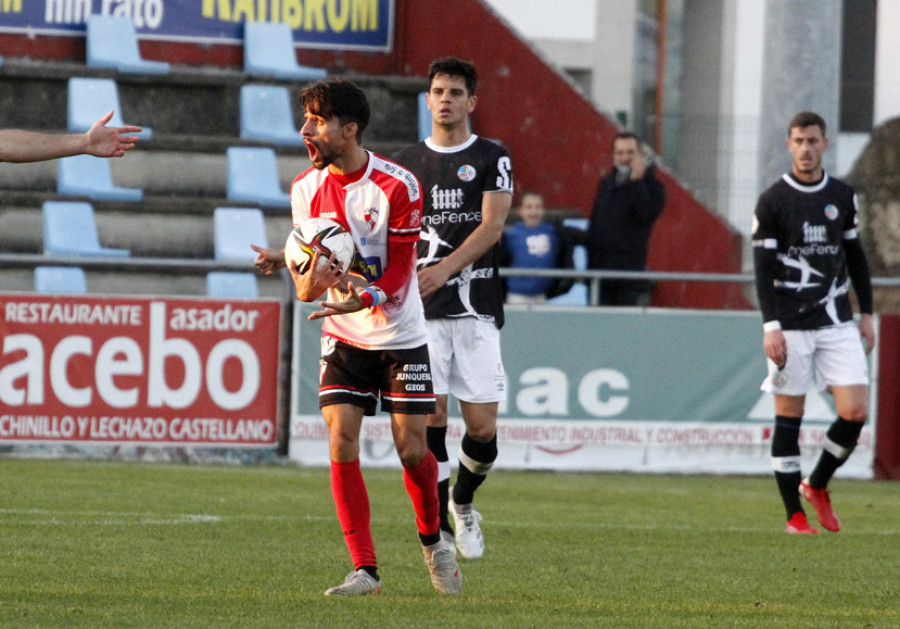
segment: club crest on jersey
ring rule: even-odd
[[[832,204],[827,204],[824,210],[824,213],[827,218],[832,221],[838,218],[839,214],[839,210],[836,206]]]
[[[374,228],[378,215],[378,208],[373,207],[371,208],[366,208],[363,212],[363,218],[369,226],[370,230]]]
[[[472,181],[476,175],[476,171],[474,167],[467,164],[460,166],[457,172],[457,176],[461,181],[468,182]]]
[[[410,212],[409,221],[411,227],[416,227],[420,226],[421,216],[419,209],[415,209]]]

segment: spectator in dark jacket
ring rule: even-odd
[[[650,163],[635,134],[622,131],[613,139],[613,171],[601,179],[593,207],[588,233],[589,268],[601,270],[645,270],[649,239],[652,226],[663,210],[665,199],[665,188],[656,176],[654,164]],[[622,280],[602,279],[601,283],[600,300],[601,305],[625,306],[638,305],[649,291],[648,282],[640,280]]]

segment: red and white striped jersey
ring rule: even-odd
[[[291,188],[292,217],[295,228],[304,219],[316,217],[329,218],[344,226],[352,235],[365,268],[361,270],[371,284],[381,277],[390,262],[388,255],[388,241],[409,243],[412,247],[421,234],[422,202],[420,185],[414,175],[404,168],[367,150],[368,160],[365,170],[345,176],[333,174],[327,168],[320,170],[311,168],[294,179]],[[379,306],[364,309],[355,313],[328,317],[323,320],[323,333],[363,349],[400,349],[417,347],[426,343],[428,339],[413,255],[409,281]],[[328,290],[327,301],[343,300],[338,287]]]

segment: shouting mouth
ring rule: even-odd
[[[319,150],[317,146],[313,142],[309,140],[304,140],[304,143],[308,151],[309,157],[311,161],[315,164],[319,155]]]

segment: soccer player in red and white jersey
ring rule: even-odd
[[[453,546],[441,539],[437,485],[437,464],[426,443],[426,416],[435,410],[423,307],[417,286],[415,248],[421,228],[422,199],[418,181],[408,170],[360,147],[361,138],[371,116],[365,93],[348,81],[333,79],[307,85],[299,95],[306,115],[301,132],[314,166],[296,178],[291,187],[294,226],[306,218],[321,217],[337,221],[353,235],[361,263],[354,268],[370,283],[357,287],[334,263],[320,267],[316,258],[305,276],[289,265],[300,301],[311,302],[328,293],[310,319],[324,318],[320,378],[320,407],[329,430],[332,495],[354,568],[342,584],[327,590],[325,595],[359,595],[380,593],[381,585],[371,533],[369,501],[359,462],[359,436],[364,415],[374,415],[379,396],[383,410],[390,413],[395,444],[403,468],[404,482],[416,515],[416,524],[434,587],[439,593],[456,594],[461,591],[461,578]],[[258,254],[255,265],[267,275],[285,264],[284,251],[250,245]]]

